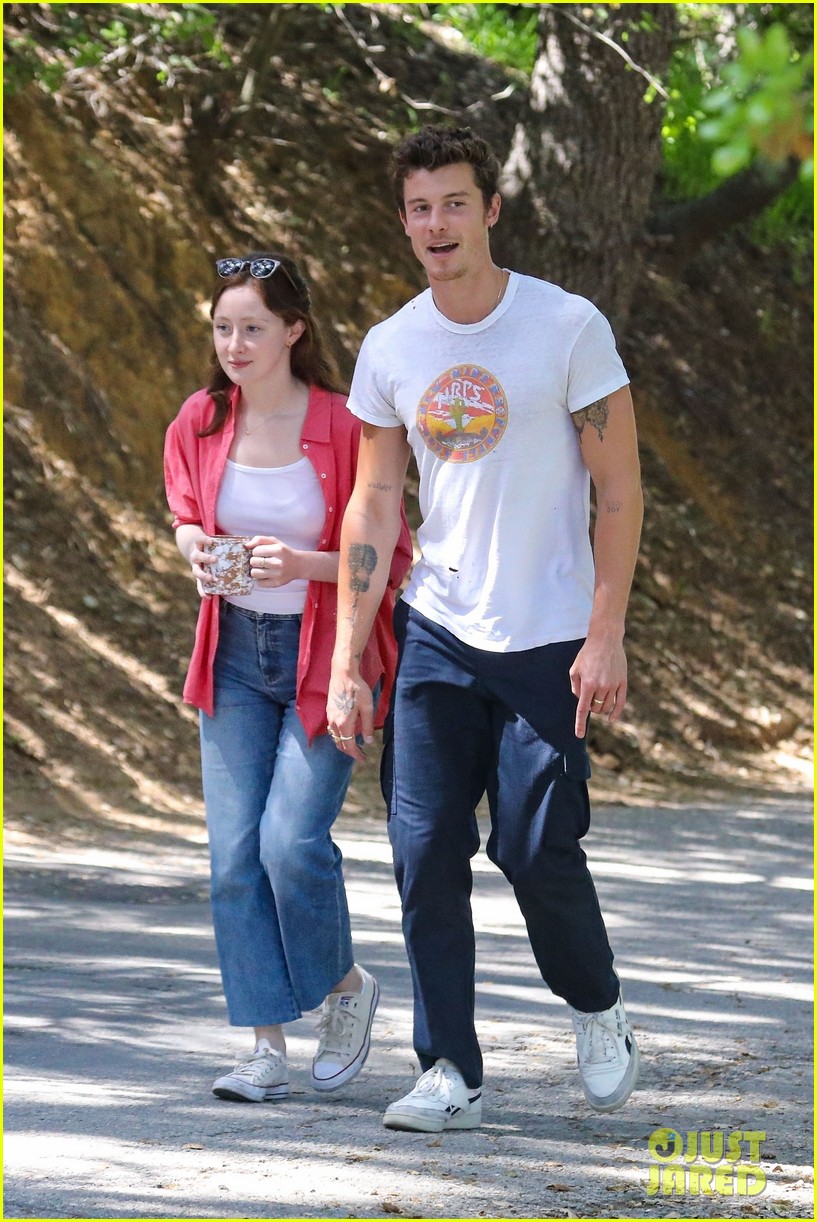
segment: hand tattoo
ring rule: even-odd
[[[571,415],[573,423],[580,437],[586,424],[590,424],[597,431],[600,441],[603,441],[604,431],[607,426],[609,417],[608,402],[608,397],[606,396]]]
[[[352,712],[354,708],[356,693],[356,689],[350,694],[343,690],[332,692],[332,702],[339,713],[345,716]]]

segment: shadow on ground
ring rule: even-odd
[[[215,1100],[211,1080],[246,1049],[246,1033],[227,1028],[208,915],[206,849],[187,840],[151,851],[46,852],[21,845],[10,852],[6,869],[6,1217],[632,1217],[812,1217],[810,1042],[812,993],[810,819],[805,805],[782,801],[723,806],[598,811],[587,847],[644,1057],[643,1083],[626,1110],[606,1118],[589,1112],[578,1089],[567,1010],[540,982],[509,887],[481,853],[475,860],[475,917],[478,929],[478,1016],[486,1063],[486,1111],[481,1131],[435,1136],[386,1132],[380,1123],[384,1105],[407,1088],[418,1069],[411,1050],[409,979],[384,827],[374,819],[344,814],[337,833],[344,852],[358,958],[377,974],[382,990],[373,1050],[363,1075],[336,1096],[317,1098],[307,1085],[314,1015],[289,1028],[293,1094],[282,1104],[244,1107]],[[658,1129],[765,1133],[759,1152],[766,1188],[756,1196],[648,1194],[649,1135]]]

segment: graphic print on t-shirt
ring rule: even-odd
[[[473,462],[483,457],[496,447],[506,428],[508,413],[506,396],[497,378],[483,367],[465,364],[453,367],[436,378],[423,395],[417,408],[417,427],[428,449],[445,461],[460,463]]]

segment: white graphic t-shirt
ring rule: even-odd
[[[409,604],[468,644],[496,652],[516,651],[586,636],[593,597],[594,573],[589,534],[589,478],[570,415],[629,383],[608,322],[592,303],[543,280],[511,273],[504,297],[493,312],[476,324],[456,324],[439,312],[428,289],[368,333],[360,350],[348,403],[351,412],[375,426],[405,427],[419,468],[422,525],[418,533],[421,555],[404,596]]]

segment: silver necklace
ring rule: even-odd
[[[489,312],[492,313],[498,306],[507,286],[506,275],[505,269],[501,269],[501,280],[499,290],[495,301]],[[433,291],[432,287],[432,300],[434,300]],[[436,300],[434,303],[436,308]]]
[[[501,278],[499,290],[497,297],[491,312],[496,309],[504,293],[506,285],[505,274],[505,270],[501,268]]]
[[[250,427],[246,424],[246,418],[243,424],[244,430],[244,434],[247,435],[255,431],[274,418],[285,420],[296,418],[300,413],[280,413],[275,411],[262,418],[259,422]]]

